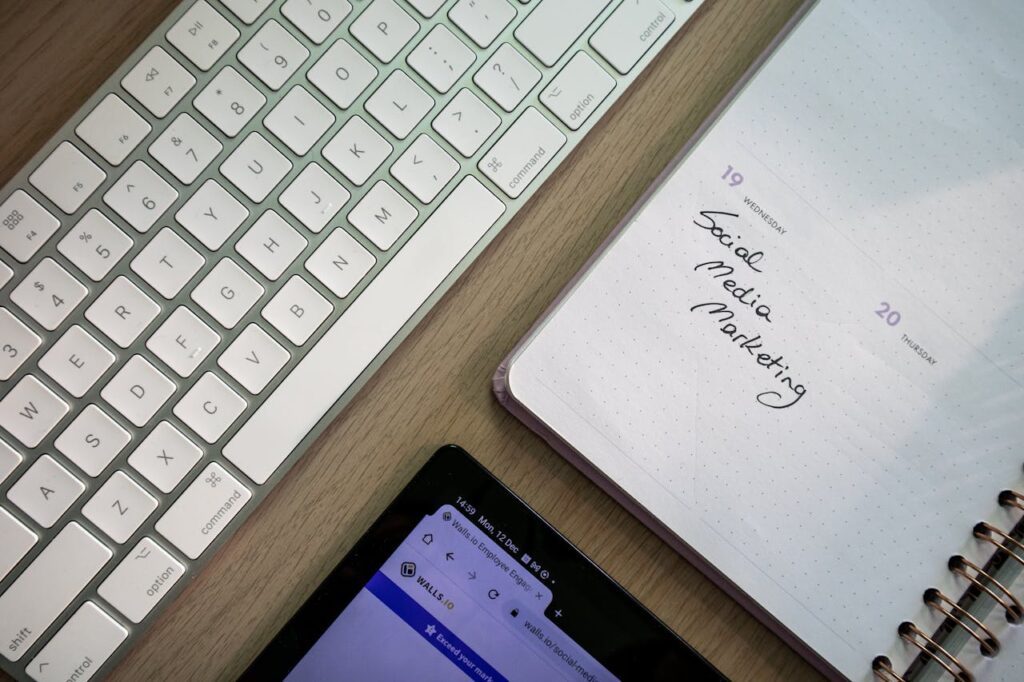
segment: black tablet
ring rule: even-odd
[[[725,679],[720,673],[458,446],[445,446],[433,456],[247,670],[243,680],[287,679],[291,682],[333,680],[364,682],[410,680],[418,682],[470,680],[482,682],[566,680],[580,682]]]

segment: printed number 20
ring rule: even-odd
[[[720,178],[729,182],[731,187],[735,187],[741,184],[744,180],[744,176],[735,170],[730,164]]]
[[[875,311],[875,314],[886,322],[890,326],[896,327],[900,322],[902,316],[898,311],[892,310],[890,304],[887,302],[880,303],[881,308]]]

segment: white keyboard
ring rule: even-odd
[[[17,679],[81,681],[102,675],[251,511],[404,337],[693,13],[701,0],[187,0],[175,11],[0,194],[0,667]]]

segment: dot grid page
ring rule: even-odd
[[[683,162],[513,359],[508,380],[513,397],[849,679],[869,680],[871,659],[885,653],[900,667],[913,658],[895,634],[899,622],[913,620],[926,630],[939,622],[921,602],[928,586],[957,597],[965,588],[945,567],[955,552],[982,563],[991,551],[970,538],[973,525],[984,518],[1005,529],[1013,520],[995,504],[998,491],[1024,483],[1024,229],[1024,89],[1022,85],[1024,3],[917,0],[901,3],[871,2],[824,2],[814,7]]]

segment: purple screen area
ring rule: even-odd
[[[481,682],[534,682],[538,680],[570,680],[584,682],[610,682],[617,679],[543,614],[553,595],[524,565],[495,545],[454,508],[446,505],[432,515],[425,517],[321,636],[286,678],[288,682],[309,682],[331,680],[444,682],[466,680]]]

